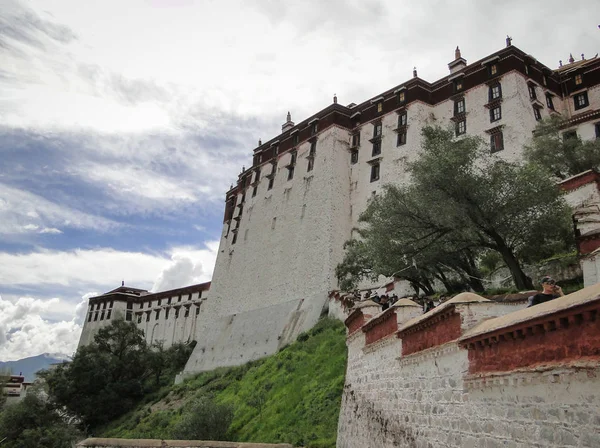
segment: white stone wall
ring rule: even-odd
[[[465,379],[468,366],[467,352],[452,342],[401,358],[401,340],[390,337],[364,348],[364,337],[359,335],[348,338],[349,353],[347,374],[338,429],[338,448],[437,447],[465,447],[469,448],[490,447],[600,447],[600,396],[597,379],[600,370],[596,367],[590,370],[555,368],[546,370],[540,369],[497,377],[484,386],[475,379]]]
[[[594,252],[581,260],[581,264],[583,272],[584,284],[584,288],[600,282],[600,252]]]
[[[105,310],[101,305],[99,311],[97,308],[97,304],[92,305],[88,304],[88,309],[78,345],[78,348],[93,342],[93,338],[99,329],[109,325],[116,317],[125,318],[126,308],[126,303],[121,301],[114,300],[116,301],[107,300]],[[108,311],[111,311],[109,319],[108,317]],[[104,311],[104,318],[102,318],[102,312]]]

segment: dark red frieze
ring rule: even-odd
[[[395,333],[398,329],[397,320],[397,316],[394,308],[390,308],[368,322],[362,327],[362,331],[366,334],[366,344],[371,344],[385,337]]]
[[[348,329],[349,335],[354,333],[362,327],[365,322],[365,316],[359,308],[351,313],[345,321],[345,325]]]
[[[578,251],[580,255],[584,255],[589,254],[600,248],[600,231],[595,231],[590,233],[582,235],[579,237],[577,237],[577,243]]]
[[[600,361],[600,327],[599,322],[600,302],[597,301],[537,318],[508,327],[475,336],[460,343],[468,349],[469,373],[474,374],[478,373],[501,372],[542,365],[562,364],[578,360],[591,360]]]
[[[398,337],[402,339],[402,355],[404,356],[434,347],[456,339],[461,336],[461,317],[455,310],[454,305],[441,312],[432,315],[431,318],[423,320],[414,325],[402,330],[398,332]]]
[[[211,282],[205,282],[205,283],[193,285],[181,288],[153,293],[145,294],[147,295],[133,296],[117,292],[115,293],[111,292],[98,296],[90,298],[88,303],[92,304],[114,300],[117,301],[124,301],[134,303],[145,303],[154,300],[177,296],[185,297],[191,293],[209,291]]]
[[[591,183],[595,183],[600,186],[600,173],[594,170],[590,170],[582,173],[578,174],[559,183],[561,190],[566,191],[572,191],[585,185]]]

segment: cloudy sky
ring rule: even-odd
[[[514,37],[513,43],[553,69],[570,54],[591,56],[598,51],[597,6],[594,0],[570,2],[566,13],[564,1],[433,1],[411,2],[395,0],[126,0],[0,0],[0,360],[11,360],[46,352],[72,353],[78,340],[87,297],[117,287],[123,279],[130,286],[159,290],[210,280],[218,247],[225,192],[244,165],[248,166],[257,140],[275,137],[289,109],[296,122],[329,105],[335,92],[342,104],[365,100],[409,78],[415,65],[421,78],[432,81],[444,76],[457,44],[467,60],[474,61],[502,48],[507,33]]]

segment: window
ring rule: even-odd
[[[296,161],[297,159],[297,155],[296,151],[292,151],[291,156],[290,162],[287,168],[288,168],[288,177],[287,179],[288,181],[293,179]]]
[[[252,197],[255,197],[257,193],[258,185],[254,185],[252,193]]]
[[[351,164],[356,164],[358,161],[358,156],[359,154],[357,149],[353,149],[351,152]]]
[[[455,92],[462,91],[463,87],[463,83],[462,80],[458,80],[454,82],[454,88]]]
[[[313,170],[314,166],[314,159],[309,157],[307,167],[307,172],[311,172]]]
[[[528,88],[530,99],[533,100],[537,99],[537,96],[535,86],[530,84],[529,86],[528,84]]]
[[[378,102],[377,105],[377,112],[380,113],[383,111],[383,102]]]
[[[161,305],[162,299],[158,299],[158,301],[157,305],[160,306]]]
[[[373,142],[372,155],[372,156],[376,156],[380,154],[381,154],[381,141],[379,140],[377,140]]]
[[[142,321],[142,315],[140,314],[138,314],[137,322],[139,325]]]
[[[497,107],[490,109],[490,122],[493,122],[497,121],[501,119],[501,108],[502,107],[498,106]]]
[[[543,77],[543,83],[545,87],[547,84],[547,78],[544,74]]]
[[[178,297],[178,302],[181,302],[182,298],[182,297],[180,294]]]
[[[583,81],[582,80],[582,76],[583,75],[579,74],[575,76],[575,85],[581,85]]]
[[[576,131],[568,131],[563,133],[563,141],[566,141],[570,139],[577,139],[578,137]]]
[[[299,134],[297,132],[293,135],[292,140],[292,142],[294,146],[298,144],[299,142]]]
[[[167,320],[169,318],[170,308],[167,308],[165,311],[165,320]]]
[[[171,296],[170,298],[169,296],[167,303],[170,304],[171,304],[172,300]]]
[[[115,301],[111,301],[110,304],[110,308],[113,308],[114,302]]]
[[[151,307],[151,303],[153,302],[149,301],[147,304],[147,307],[150,308]]]
[[[314,122],[311,126],[310,130],[311,134],[312,135],[316,135],[318,131],[318,122]]]
[[[462,120],[456,123],[456,136],[461,135],[466,133],[466,120]]]
[[[497,84],[491,85],[489,88],[489,100],[490,102],[494,100],[498,99],[502,97],[501,85],[498,82]]]
[[[503,134],[501,131],[490,136],[490,141],[491,153],[494,153],[500,151],[504,149],[503,140]]]
[[[107,302],[103,302],[102,307],[103,310],[106,309],[107,305]]]
[[[380,164],[378,163],[373,163],[371,167],[371,172],[370,181],[373,182],[379,180],[380,172]]]
[[[552,110],[554,110],[553,100],[551,95],[546,95],[546,103],[548,108]]]
[[[356,147],[360,145],[360,131],[359,133],[353,134],[352,137],[352,142],[351,146],[354,147]]]
[[[596,139],[600,138],[600,123],[596,123],[595,126],[595,133]]]
[[[90,322],[92,320],[92,316],[93,318],[91,311],[88,315],[88,320],[86,321]]]
[[[309,153],[310,156],[314,156],[316,153],[316,145],[317,145],[316,141],[312,141]]]
[[[175,319],[178,319],[179,317],[179,308],[175,308]]]
[[[401,104],[405,102],[405,92],[403,91],[398,93],[398,102]]]
[[[538,121],[540,121],[542,118],[541,112],[539,107],[533,107],[534,115],[535,119]]]
[[[398,120],[398,127],[405,126],[407,126],[407,112],[403,112],[403,113],[399,115]]]
[[[139,309],[142,309],[143,307],[143,303],[140,303],[139,305]]]
[[[101,321],[104,320],[105,315],[105,311],[104,310],[101,312],[100,319]]]
[[[158,320],[160,315],[160,310],[156,310],[155,315],[155,320]]]
[[[382,135],[382,124],[380,123],[376,123],[375,125],[374,123],[373,137],[377,137]]]
[[[107,311],[107,315],[106,319],[109,320],[111,316],[112,309],[110,309]]]
[[[577,110],[588,106],[589,105],[587,92],[583,92],[579,94],[578,94],[573,97],[574,99],[574,106],[575,110]]]
[[[492,64],[489,68],[489,74],[492,76],[496,75],[498,71],[498,68],[496,64]]]
[[[397,146],[400,146],[406,144],[406,136],[407,138],[406,132],[399,132],[397,138]]]
[[[132,311],[126,311],[126,321],[132,321]]]
[[[294,171],[295,167],[293,165],[288,167],[288,175],[287,179],[288,181],[293,179],[294,173]]]
[[[189,317],[189,311],[190,307],[188,306],[186,307],[185,308],[185,312],[184,317]]]
[[[463,98],[459,100],[457,100],[455,101],[454,106],[454,115],[456,116],[465,113],[465,99]]]
[[[150,320],[150,312],[146,312],[146,322],[149,322]]]
[[[200,311],[200,307],[198,306],[196,306],[196,313],[195,311],[196,316],[198,316]]]

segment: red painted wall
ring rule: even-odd
[[[440,345],[458,338],[461,334],[461,319],[459,313],[453,313],[449,316],[434,323],[430,326],[426,326],[416,331],[408,333],[404,332],[400,336],[402,339],[402,355],[407,355]],[[427,324],[426,320],[420,324]]]
[[[365,318],[361,311],[353,313],[349,316],[345,322],[348,329],[350,335],[362,327],[365,322]]]
[[[581,360],[590,359],[600,360],[600,323],[596,315],[585,312],[577,315],[558,317],[550,322],[525,325],[520,328],[516,328],[512,333],[499,336],[489,346],[486,342],[490,340],[468,344],[469,373],[478,373],[500,371],[509,371],[514,369],[533,366],[538,364],[563,363],[577,359]]]
[[[385,317],[369,327],[365,332],[366,334],[366,344],[370,344],[375,342],[391,334],[395,333],[398,329],[396,313],[395,312],[391,312],[382,317]]]

